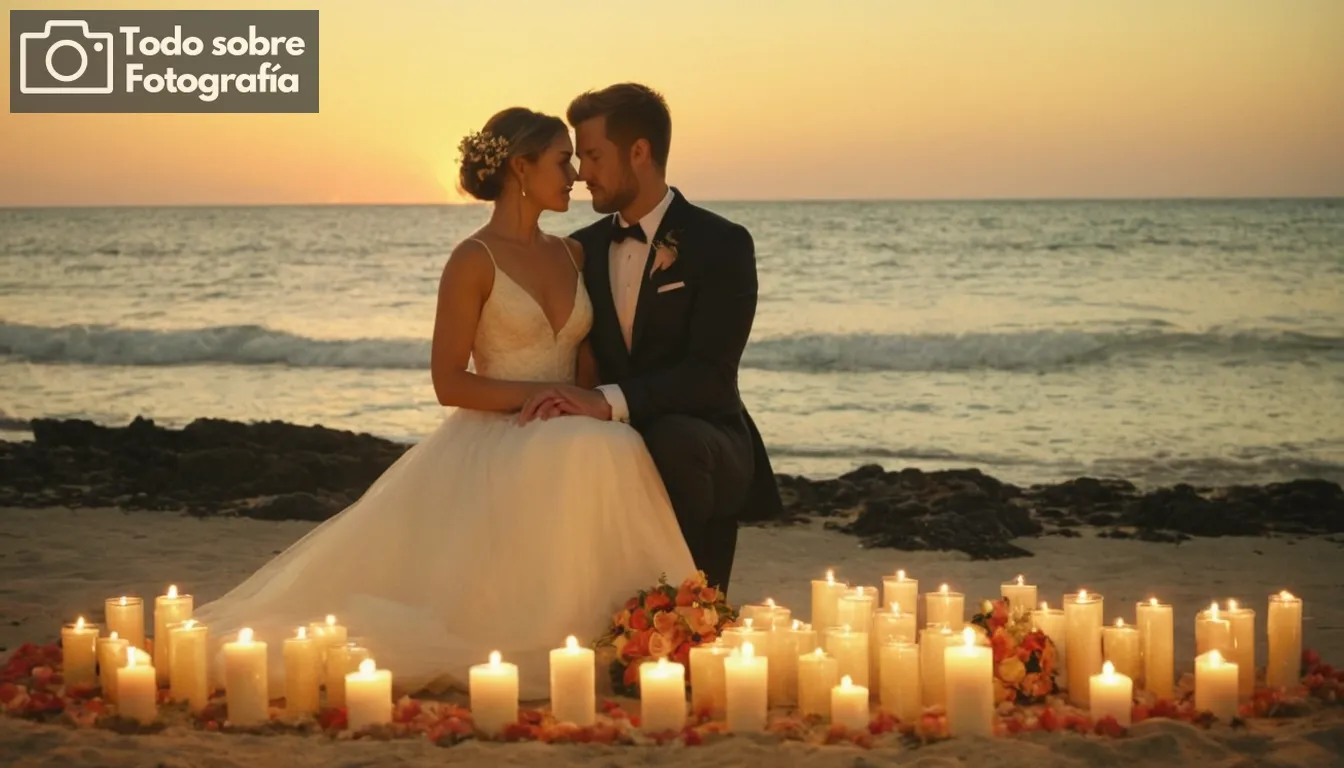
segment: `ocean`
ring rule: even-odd
[[[1260,483],[1306,476],[1344,481],[1344,200],[968,202],[701,202],[753,231],[762,296],[741,376],[741,389],[779,471],[825,478],[867,463],[925,468],[974,467],[1014,483],[1050,482],[1083,475],[1126,478],[1139,485]],[[20,440],[31,417],[83,418],[120,426],[139,414],[173,427],[204,417],[320,424],[412,442],[435,427],[445,412],[434,399],[427,368],[437,281],[451,247],[485,220],[489,210],[478,206],[0,209],[0,431]],[[543,228],[564,234],[596,218],[587,201],[575,201],[570,213],[543,217]]]

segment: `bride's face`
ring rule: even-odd
[[[528,166],[525,183],[525,194],[532,199],[544,210],[564,212],[569,208],[571,189],[578,175],[572,163],[573,145],[567,132],[557,137],[535,162]]]

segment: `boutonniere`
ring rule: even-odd
[[[671,267],[678,257],[678,242],[674,233],[669,233],[662,238],[657,240],[652,244],[655,251],[655,258],[649,273],[650,278],[657,272]]]

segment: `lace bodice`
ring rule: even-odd
[[[592,325],[592,306],[580,270],[577,279],[573,308],[556,333],[541,306],[529,293],[498,266],[485,243],[475,240],[487,249],[494,266],[494,281],[492,290],[483,307],[472,349],[475,372],[485,377],[504,380],[574,382],[578,346]]]

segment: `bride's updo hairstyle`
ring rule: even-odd
[[[502,197],[510,159],[520,156],[534,163],[556,138],[567,133],[568,128],[562,119],[520,107],[513,107],[499,112],[489,119],[483,129],[464,138],[459,145],[460,158],[459,185],[464,192],[479,200],[494,201]]]

